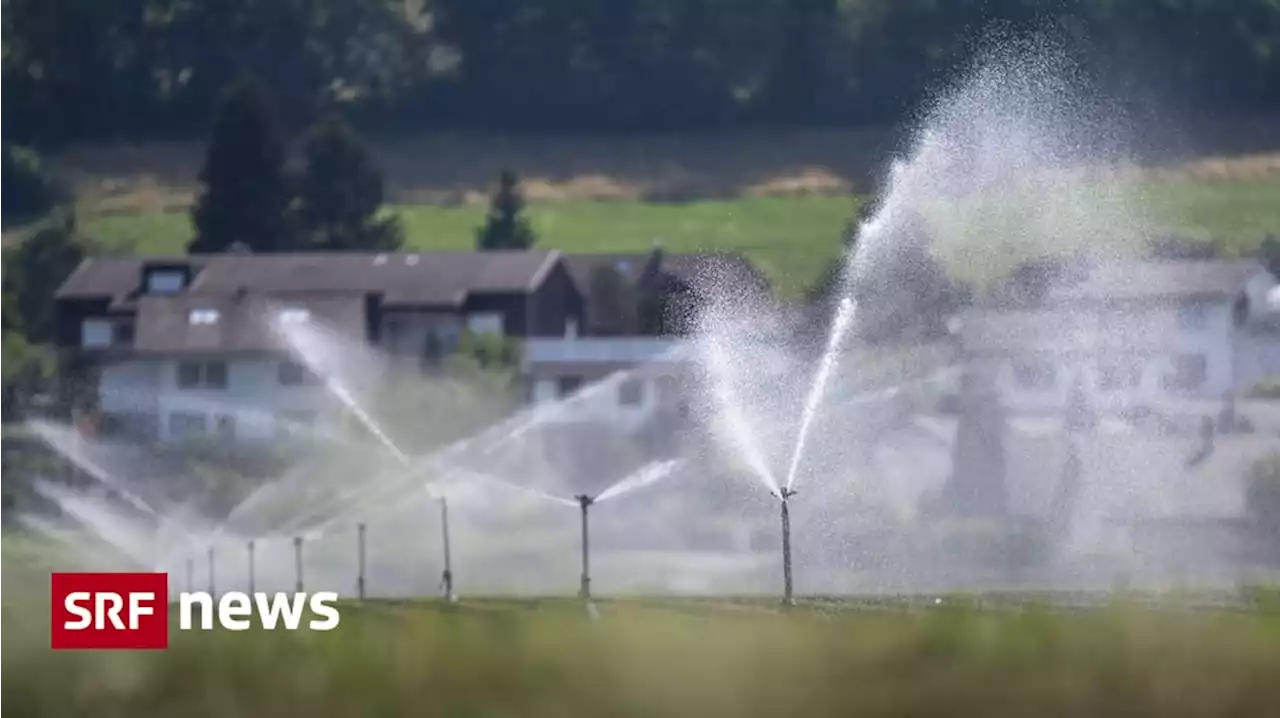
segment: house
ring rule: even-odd
[[[553,251],[401,254],[331,253],[255,255],[231,254],[160,259],[98,258],[85,260],[56,292],[57,344],[95,369],[102,433],[165,441],[211,434],[227,439],[265,439],[294,422],[309,423],[332,398],[290,356],[271,322],[312,323],[347,342],[378,347],[390,359],[420,363],[427,351],[451,351],[464,332],[495,333],[517,338],[560,337],[573,334],[583,312],[582,298],[559,253]]]
[[[1280,301],[1276,301],[1276,279],[1255,261],[1163,261],[1082,267],[1058,275],[1035,291],[1010,293],[962,314],[957,333],[963,351],[990,369],[1008,407],[1029,411],[1057,411],[1065,405],[1068,395],[1079,386],[1098,406],[1117,408],[1148,406],[1177,399],[1217,400],[1228,394],[1242,393],[1260,379],[1280,372]]]
[[[571,395],[583,386],[611,377],[617,377],[577,403],[573,411],[559,415],[567,422],[600,421],[616,422],[628,430],[638,428],[661,411],[680,413],[687,411],[681,398],[690,349],[678,337],[692,330],[699,306],[718,294],[759,298],[768,297],[769,285],[762,272],[743,256],[735,253],[676,254],[656,248],[648,252],[629,254],[566,254],[563,259],[584,300],[584,328],[559,338],[537,337],[524,342],[523,371],[530,384],[533,403],[549,402]],[[600,271],[611,271],[640,298],[661,298],[662,321],[645,326],[619,324],[608,299],[594,291]]]

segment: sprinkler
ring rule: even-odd
[[[358,598],[363,601],[366,594],[366,526],[363,522],[357,525],[357,563],[358,567],[357,586],[357,590]]]
[[[448,505],[447,500],[443,495],[440,499],[441,511],[443,566],[441,586],[444,598],[451,603],[456,601],[454,590],[451,557],[450,535],[448,517]]]
[[[301,593],[304,591],[303,563],[303,536],[295,536],[293,540],[295,558],[296,592]]]
[[[248,565],[248,579],[249,593],[252,595],[255,591],[255,541],[251,539],[247,543]]]
[[[784,586],[783,604],[787,606],[794,605],[792,575],[791,546],[789,507],[789,499],[797,493],[794,489],[784,488],[778,494],[781,500],[782,543]]]
[[[582,570],[579,597],[588,602],[591,600],[589,565],[589,544],[588,511],[590,505],[594,502],[594,498],[585,494],[574,496],[579,503],[581,510],[582,542]]]
[[[215,550],[213,546],[207,548],[207,560],[208,580],[209,592],[210,596],[216,598],[215,569]]]

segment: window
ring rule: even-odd
[[[315,383],[315,376],[308,368],[296,362],[290,361],[282,361],[278,367],[278,380],[280,385],[287,386],[295,386],[311,384]]]
[[[467,317],[467,326],[468,330],[475,334],[501,334],[503,331],[503,314],[496,312],[486,312],[482,313],[473,313]]]
[[[583,383],[581,377],[577,376],[564,376],[557,379],[557,387],[559,396],[563,398],[571,395],[578,391]]]
[[[220,314],[219,310],[210,308],[199,308],[190,310],[188,317],[190,325],[212,325],[217,323],[220,318]]]
[[[114,344],[127,346],[132,344],[134,340],[135,328],[133,321],[129,320],[118,320],[113,327],[113,340]]]
[[[175,439],[189,439],[204,436],[207,432],[205,415],[200,413],[179,411],[169,415],[169,435]]]
[[[288,410],[280,413],[276,420],[276,430],[279,435],[286,436],[299,434],[313,427],[317,418],[316,412],[304,410]]]
[[[1185,329],[1198,329],[1205,326],[1207,318],[1207,307],[1202,303],[1187,303],[1179,306],[1178,311],[1178,322],[1181,327]]]
[[[147,275],[146,289],[148,293],[155,293],[159,294],[180,292],[183,287],[185,278],[183,272],[179,270],[152,270]]]
[[[1057,380],[1057,375],[1055,367],[1047,361],[1024,361],[1015,363],[1013,367],[1015,380],[1020,388],[1036,391],[1048,391],[1055,388]]]
[[[638,405],[642,402],[644,385],[642,381],[638,379],[627,379],[620,383],[618,389],[618,401],[621,406],[634,406]]]
[[[205,362],[187,361],[179,363],[177,370],[177,384],[179,388],[184,389],[209,388],[214,389],[225,389],[227,385],[227,364],[222,361],[211,361]]]
[[[1141,386],[1142,380],[1142,368],[1139,363],[1125,360],[1106,360],[1099,363],[1097,371],[1097,388],[1104,391],[1112,391],[1128,389],[1135,389]]]
[[[215,425],[216,427],[216,435],[220,440],[228,441],[235,438],[235,420],[234,416],[227,414],[221,414],[216,417]]]
[[[1202,355],[1181,355],[1172,358],[1173,371],[1165,376],[1163,380],[1163,385],[1166,390],[1177,392],[1194,390],[1200,388],[1205,382],[1207,378],[1207,359]]]
[[[102,414],[101,433],[103,437],[143,441],[156,439],[159,434],[159,418],[157,414],[138,412],[114,412]]]
[[[109,319],[101,318],[93,318],[82,321],[82,346],[89,348],[104,348],[112,345],[114,334],[113,322]]]
[[[304,308],[287,308],[280,311],[279,316],[279,322],[286,324],[298,324],[310,321],[310,311]]]

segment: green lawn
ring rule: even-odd
[[[1280,699],[1280,622],[1274,614],[1164,614],[1119,608],[1078,615],[983,613],[957,608],[914,613],[779,613],[762,604],[695,608],[657,602],[601,604],[599,622],[590,621],[573,601],[475,602],[452,608],[423,604],[345,606],[341,625],[330,633],[172,633],[169,652],[51,652],[46,627],[6,620],[3,691],[13,715],[122,717],[329,716],[685,716],[689,718],[772,716],[1259,716],[1272,714]]]
[[[797,198],[760,198],[668,204],[633,201],[583,201],[531,204],[529,216],[544,246],[571,251],[613,251],[644,250],[659,242],[670,251],[743,250],[768,273],[783,296],[794,296],[815,280],[825,262],[838,250],[842,229],[858,202],[844,197],[801,197]],[[1280,182],[1233,182],[1216,183],[1168,182],[1143,185],[1136,195],[1157,230],[1176,232],[1215,242],[1228,257],[1253,248],[1267,231],[1280,233]],[[101,216],[84,221],[89,234],[105,242],[112,250],[150,254],[179,253],[192,232],[187,214],[166,214]],[[475,228],[483,220],[483,206],[396,206],[405,224],[409,247],[424,250],[472,248]]]

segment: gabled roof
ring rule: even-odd
[[[383,253],[301,253],[261,255],[202,255],[174,258],[104,258],[84,260],[56,293],[58,299],[110,299],[113,306],[133,306],[141,285],[144,267],[188,266],[194,275],[183,296],[228,297],[245,293],[278,296],[296,294],[381,294],[386,305],[458,306],[472,293],[525,293],[537,288],[560,256],[555,251],[501,251],[493,252]]]
[[[743,255],[736,252],[672,253],[658,248],[646,252],[628,253],[581,253],[564,255],[564,261],[580,291],[585,295],[589,295],[592,275],[601,268],[611,267],[626,279],[647,289],[668,289],[672,281],[696,291],[718,288],[726,284],[735,284],[757,289],[766,289],[769,285],[762,272]]]

